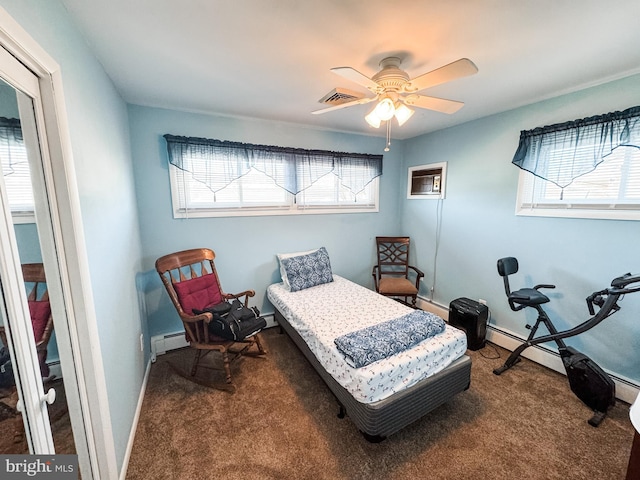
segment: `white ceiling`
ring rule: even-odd
[[[464,107],[452,116],[420,109],[403,127],[392,128],[393,138],[404,139],[640,72],[640,0],[308,0],[61,0],[127,103],[289,122],[338,131],[384,136],[386,132],[369,127],[363,118],[372,105],[361,105],[316,116],[309,113],[323,106],[317,101],[336,86],[369,94],[367,90],[329,71],[331,67],[350,66],[370,77],[378,71],[379,60],[394,53],[404,58],[402,65],[411,78],[466,56],[478,66],[478,74],[428,89],[420,93],[466,102]]]

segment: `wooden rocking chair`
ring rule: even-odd
[[[161,257],[155,262],[156,269],[183,323],[186,338],[191,348],[195,349],[195,356],[189,374],[170,364],[177,373],[190,380],[202,385],[231,392],[236,391],[231,379],[231,363],[242,356],[260,356],[267,353],[260,343],[259,333],[240,341],[228,340],[212,334],[208,327],[214,316],[210,313],[194,314],[194,310],[200,311],[227,300],[244,298],[244,305],[248,307],[248,299],[256,294],[254,290],[248,290],[235,294],[227,294],[223,292],[214,262],[215,254],[211,249],[201,248],[178,252]],[[213,383],[199,379],[196,375],[198,367],[225,371],[225,383]],[[220,352],[223,365],[221,369],[200,362],[211,351]]]

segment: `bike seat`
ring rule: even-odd
[[[546,303],[550,301],[548,297],[537,290],[533,288],[523,288],[516,291],[510,293],[508,297],[509,301],[515,303],[526,306],[533,306],[542,304]]]

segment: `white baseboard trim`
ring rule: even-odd
[[[558,353],[550,350],[541,346],[534,346],[525,349],[521,356],[540,364],[564,375],[566,374],[562,361]],[[492,343],[511,351],[515,350],[524,340],[518,335],[505,329],[499,329],[489,324],[487,331],[487,340]],[[616,398],[627,403],[632,404],[637,397],[640,390],[639,386],[626,379],[621,378],[609,372],[607,372],[614,381],[616,388]]]
[[[418,296],[417,302],[417,306],[421,309],[430,312],[439,316],[448,322],[449,312],[449,308],[428,300]]]
[[[125,480],[128,468],[128,464],[130,459],[131,454],[139,421],[141,410],[143,403],[151,367],[151,361],[148,361],[141,388],[133,421],[121,470],[119,477],[119,480]]]

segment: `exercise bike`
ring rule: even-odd
[[[593,293],[587,297],[586,301],[591,318],[571,329],[561,332],[557,330],[541,306],[550,301],[539,289],[554,289],[555,285],[543,284],[514,291],[510,289],[508,276],[518,271],[518,260],[512,256],[497,260],[498,274],[503,277],[505,290],[510,308],[515,312],[530,306],[539,312],[535,325],[525,325],[531,331],[526,341],[513,351],[502,366],[493,370],[494,374],[499,375],[513,366],[521,360],[520,356],[526,348],[551,341],[555,342],[564,365],[571,389],[577,397],[594,411],[594,416],[587,422],[596,428],[605,417],[607,411],[615,402],[615,385],[612,379],[590,358],[564,343],[563,339],[580,334],[594,327],[620,309],[617,301],[625,294],[640,291],[640,276],[628,273],[612,280],[611,287]],[[534,337],[541,322],[548,330],[550,334],[534,338]],[[593,305],[598,307],[597,314]]]

